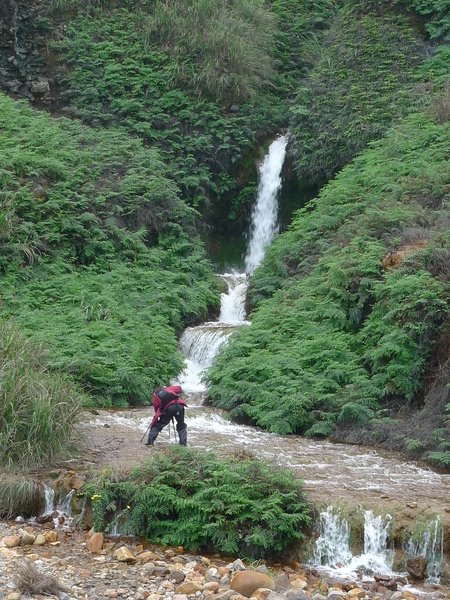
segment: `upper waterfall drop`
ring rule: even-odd
[[[278,228],[277,224],[278,208],[277,196],[282,184],[281,173],[286,153],[286,148],[288,141],[288,135],[282,135],[271,144],[259,170],[260,176],[257,201],[253,209],[249,244],[245,259],[245,267],[246,273],[251,274],[263,259],[266,247],[270,244]]]

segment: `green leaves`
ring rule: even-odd
[[[125,528],[132,533],[145,537],[152,542],[183,546],[190,550],[213,551],[257,558],[281,556],[294,548],[303,537],[304,531],[310,522],[309,510],[302,494],[301,483],[291,473],[256,460],[229,459],[225,462],[211,453],[202,453],[188,449],[171,448],[167,453],[156,455],[151,461],[132,471],[125,481],[113,476],[89,485],[89,494],[93,499],[95,526],[97,530],[106,530],[114,512],[122,510],[125,517]]]

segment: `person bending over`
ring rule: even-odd
[[[161,387],[155,388],[152,401],[155,414],[151,423],[146,446],[153,446],[157,437],[164,427],[170,423],[174,417],[177,423],[176,428],[178,433],[180,445],[187,446],[187,426],[184,419],[185,407],[187,406],[185,400],[181,397],[182,389],[178,384],[173,386]]]

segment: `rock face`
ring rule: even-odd
[[[275,590],[276,586],[274,580],[266,574],[255,571],[244,570],[235,574],[231,582],[231,588],[243,596],[250,597],[259,588],[265,588]]]

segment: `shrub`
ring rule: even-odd
[[[177,448],[155,457],[126,476],[107,475],[102,481],[89,484],[88,492],[92,498],[94,525],[97,530],[105,530],[117,512],[122,513],[124,530],[146,538],[153,542],[174,545],[182,545],[189,550],[202,551],[214,551],[256,558],[281,556],[292,551],[303,537],[305,529],[310,522],[309,511],[301,490],[301,483],[292,473],[256,460],[244,459],[221,460],[211,453],[203,453],[189,449]]]
[[[70,447],[71,437],[82,401],[82,395],[68,379],[62,376],[48,372],[42,347],[31,342],[10,322],[2,321],[0,325],[0,374],[2,385],[0,391],[0,446],[2,450],[0,462],[5,469],[26,469],[48,463],[67,454]]]
[[[39,515],[43,507],[43,490],[41,485],[37,482],[24,477],[9,475],[4,475],[0,477],[0,517],[10,519],[18,515],[29,517]]]

